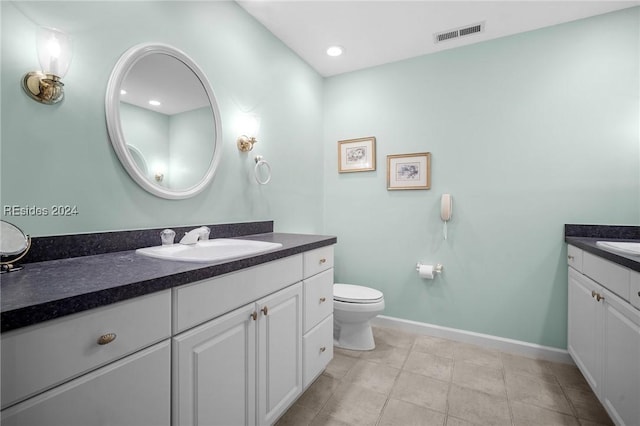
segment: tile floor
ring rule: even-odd
[[[608,416],[575,366],[542,361],[439,338],[409,334],[395,330],[375,327],[376,350],[363,352],[336,349],[332,361],[327,368],[278,422],[276,426],[361,425],[397,426],[426,425],[466,426],[473,425],[533,425],[537,426],[568,425],[596,426],[612,424]]]

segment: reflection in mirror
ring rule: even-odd
[[[120,160],[134,180],[147,191],[164,198],[187,198],[200,192],[212,179],[219,160],[222,140],[219,113],[213,92],[208,83],[204,74],[186,54],[170,46],[145,44],[136,46],[125,53],[116,65],[112,74],[107,92],[107,122],[112,143]]]
[[[22,267],[15,266],[15,263],[26,255],[30,247],[31,239],[27,236],[16,226],[6,221],[0,221],[0,256],[2,256],[2,261],[0,261],[0,273],[10,272],[22,269]]]
[[[141,151],[131,144],[127,144],[127,147],[136,165],[145,176],[149,177],[149,173],[147,164],[144,156]]]

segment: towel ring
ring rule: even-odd
[[[265,185],[269,183],[271,179],[272,173],[270,164],[265,160],[264,160],[262,156],[258,155],[255,159],[256,164],[254,168],[254,175],[255,179],[258,184]],[[259,174],[259,168],[264,165],[267,170],[267,177],[261,181]]]

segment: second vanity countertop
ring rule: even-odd
[[[26,264],[23,270],[3,275],[1,279],[0,321],[1,331],[4,332],[139,296],[218,276],[336,243],[338,238],[330,236],[277,233],[245,235],[237,238],[281,243],[282,247],[273,251],[230,261],[203,263],[161,260],[139,255],[133,250],[47,261]]]
[[[606,250],[597,245],[597,241],[640,242],[640,226],[618,225],[594,225],[572,224],[565,224],[565,242],[590,253],[635,271],[640,272],[640,256],[629,255]]]

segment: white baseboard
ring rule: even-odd
[[[380,315],[370,321],[372,325],[377,326],[396,329],[402,331],[423,335],[438,337],[471,344],[537,359],[541,359],[568,364],[573,364],[573,361],[567,350],[559,349],[501,337],[467,331],[387,316]]]

